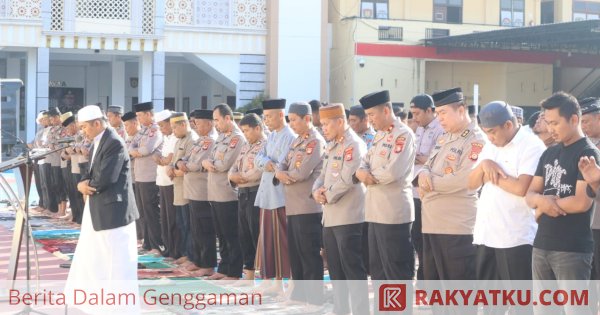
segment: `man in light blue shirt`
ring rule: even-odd
[[[285,161],[290,145],[297,136],[286,123],[284,115],[285,99],[263,100],[264,121],[271,132],[268,136],[266,144],[256,157],[255,166],[263,171],[261,180],[254,205],[261,209],[260,235],[257,250],[257,264],[256,268],[260,268],[261,275],[266,279],[274,278],[279,280],[290,275],[287,240],[287,226],[283,185],[274,186],[273,181],[275,172],[281,169],[280,164]],[[278,292],[282,290],[281,286],[275,285],[265,291]]]

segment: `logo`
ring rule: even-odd
[[[402,311],[406,309],[406,284],[385,284],[380,286],[379,291],[379,311]]]

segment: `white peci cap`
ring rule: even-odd
[[[78,111],[77,118],[78,116],[78,122],[83,122],[90,121],[95,119],[99,119],[104,117],[104,115],[101,110],[97,105],[87,105]]]
[[[159,122],[170,119],[171,116],[173,112],[169,110],[164,110],[155,114],[155,121],[158,122]]]

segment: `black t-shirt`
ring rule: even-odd
[[[541,156],[535,175],[543,177],[544,183],[543,195],[554,195],[561,198],[575,195],[577,180],[584,180],[578,168],[578,162],[581,156],[594,156],[595,160],[600,162],[598,149],[585,137],[565,147],[562,143],[549,147]],[[534,247],[546,250],[572,252],[593,252],[594,246],[590,224],[593,204],[587,212],[575,214],[570,214],[553,218],[544,214],[538,220],[538,230],[534,242]]]

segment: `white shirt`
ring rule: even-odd
[[[420,155],[429,156],[431,152],[435,146],[439,137],[444,133],[443,129],[437,118],[435,118],[425,127],[418,126],[415,132],[415,136],[417,147],[416,155]],[[417,178],[420,171],[423,167],[423,164],[415,164],[413,174],[414,177],[413,180]],[[420,199],[417,188],[413,186],[413,198]]]
[[[94,159],[95,155],[98,149],[99,143],[106,130],[105,128],[104,130],[93,139],[93,152],[90,161],[90,170]]]
[[[163,157],[166,157],[174,152],[175,145],[177,141],[177,139],[172,132],[169,136],[164,136],[163,142],[162,153],[161,151]],[[172,181],[167,175],[167,166],[157,166],[157,171],[156,182],[157,186],[169,186],[174,185]]]
[[[479,199],[474,230],[474,244],[483,245],[494,248],[509,248],[527,244],[532,245],[537,229],[534,214],[534,210],[528,207],[524,198],[510,193],[489,182],[484,185]],[[479,157],[480,161],[491,160],[497,163],[508,176],[517,178],[521,175],[529,175],[534,176],[539,159],[546,147],[538,137],[521,127],[510,143],[503,147],[497,147],[491,143],[485,145]]]

